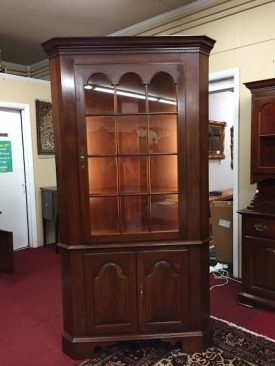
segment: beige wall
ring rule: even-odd
[[[47,157],[38,156],[37,151],[36,124],[35,99],[50,101],[51,99],[50,83],[33,79],[19,77],[16,79],[12,76],[0,74],[0,101],[4,102],[25,104],[29,105],[31,122],[32,146],[33,154],[34,176],[35,184],[36,206],[37,225],[38,233],[38,244],[42,245],[42,230],[41,207],[40,187],[45,186],[52,186],[56,184],[55,177],[55,160],[53,156]]]
[[[270,78],[275,78],[275,24],[274,20],[275,8],[275,2],[257,1],[251,1],[251,5],[256,7],[244,10],[240,7],[235,8],[235,14],[228,15],[228,12],[221,12],[216,14],[214,21],[212,16],[208,18],[206,11],[199,12],[196,16],[203,25],[196,26],[194,21],[189,23],[193,26],[189,28],[186,22],[187,18],[183,17],[161,27],[146,31],[139,34],[170,35],[206,35],[216,40],[216,43],[210,57],[210,72],[212,73],[234,68],[239,68],[240,72],[240,123],[239,146],[239,207],[242,208],[248,204],[255,191],[255,186],[250,184],[250,116],[251,112],[250,97],[250,93],[242,83],[246,82]],[[241,1],[233,1],[237,4],[244,3]],[[184,32],[179,30],[184,28]]]

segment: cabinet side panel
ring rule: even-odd
[[[50,60],[51,85],[53,104],[53,119],[54,127],[55,149],[57,180],[58,200],[59,224],[60,242],[64,244],[80,244],[80,221],[79,196],[78,172],[79,166],[79,159],[77,139],[78,133],[77,129],[75,103],[75,88],[72,57],[56,57]]]

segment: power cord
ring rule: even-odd
[[[219,269],[210,271],[212,274],[214,278],[214,279],[219,280],[225,280],[223,283],[217,284],[210,287],[210,292],[213,288],[218,287],[219,287],[227,285],[229,282],[229,280],[234,281],[239,283],[242,282],[231,277],[230,276],[229,271],[223,268],[220,268],[218,265],[218,268]]]

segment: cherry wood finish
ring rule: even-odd
[[[243,259],[242,264],[242,289],[238,296],[239,302],[255,306],[259,305],[274,309],[275,309],[275,229],[275,214],[266,214],[262,212],[252,212],[249,210],[242,210],[242,223],[243,227],[242,254]]]
[[[242,216],[242,289],[238,297],[240,303],[256,306],[264,306],[273,309],[275,308],[275,195],[275,152],[274,148],[275,144],[275,79],[269,79],[244,84],[250,89],[252,97],[251,136],[251,183],[257,183],[257,190],[252,200],[247,208],[239,211]]]
[[[186,351],[201,351],[210,339],[208,253],[209,249],[208,144],[208,57],[215,42],[206,36],[186,37],[118,37],[96,38],[60,38],[47,41],[43,45],[50,59],[56,153],[60,239],[59,243],[62,271],[63,311],[64,316],[63,351],[76,359],[93,354],[94,346],[124,340],[159,338],[173,342],[181,341]]]
[[[256,183],[265,179],[275,179],[275,78],[247,83],[243,84],[251,91],[252,104],[251,127],[251,183]]]

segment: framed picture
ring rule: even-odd
[[[53,120],[52,115],[52,103],[39,100],[35,100],[36,110],[36,115],[37,137],[37,147],[39,155],[53,155],[55,151],[54,142]]]
[[[211,121],[210,119],[209,124],[209,130],[208,134],[209,140],[209,159],[225,159],[224,148],[224,144],[225,132],[226,122]]]

